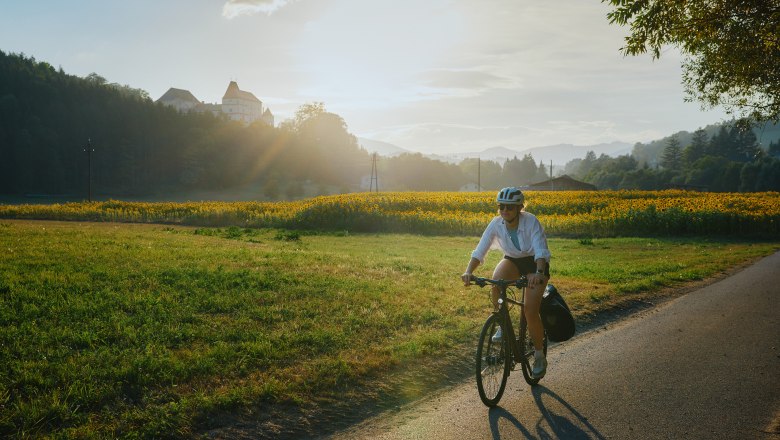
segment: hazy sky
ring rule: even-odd
[[[353,134],[424,152],[465,152],[497,146],[519,149],[562,143],[585,145],[614,141],[635,142],[656,139],[680,130],[691,130],[724,119],[723,111],[702,112],[698,103],[684,103],[679,54],[672,48],[655,61],[648,56],[625,58],[619,52],[626,29],[607,24],[607,7],[597,0],[137,0],[44,0],[30,1],[0,0],[0,50],[32,56],[80,77],[95,72],[111,81],[146,90],[156,100],[170,87],[188,89],[203,102],[220,102],[230,80],[236,80],[242,90],[251,91],[269,107],[279,122],[292,116],[301,103],[323,101],[327,110],[343,116]]]

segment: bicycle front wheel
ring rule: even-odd
[[[503,394],[511,366],[511,355],[507,338],[512,337],[503,325],[503,321],[499,314],[492,314],[486,321],[480,334],[476,357],[476,379],[479,396],[485,405],[491,407],[497,405]],[[503,337],[495,342],[493,337],[500,327]]]

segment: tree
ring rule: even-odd
[[[610,23],[630,27],[631,32],[625,39],[625,46],[621,50],[624,54],[634,56],[650,51],[654,59],[660,58],[664,46],[670,45],[678,47],[685,57],[683,64],[683,82],[689,100],[698,100],[705,109],[721,105],[730,113],[736,113],[743,117],[749,116],[759,120],[780,120],[780,72],[777,68],[780,63],[780,4],[776,1],[754,0],[601,0],[612,5],[614,10],[606,15]]]
[[[626,173],[636,170],[638,163],[634,158],[629,155],[624,155],[613,158],[605,154],[601,154],[593,163],[592,168],[584,178],[584,180],[595,185],[601,189],[617,189],[623,180]],[[587,158],[591,152],[589,152]]]
[[[756,135],[751,129],[746,129],[742,124],[735,124],[728,128],[725,126],[721,126],[718,132],[713,136],[709,145],[705,152],[709,155],[720,157],[733,161],[744,162],[748,162],[757,158],[761,152]]]
[[[731,152],[736,149],[736,140],[734,136],[737,132],[727,129],[726,126],[721,126],[716,134],[712,136],[709,144],[706,150],[706,154],[710,156],[720,157],[724,158],[729,156]]]
[[[648,168],[641,168],[624,174],[622,179],[618,186],[618,189],[625,189],[652,190],[657,189],[659,185],[656,172]]]
[[[85,80],[92,84],[99,85],[103,85],[107,84],[107,80],[105,78],[94,72],[91,73],[84,77]]]
[[[745,164],[736,162],[729,161],[725,163],[722,173],[718,176],[716,180],[711,183],[710,189],[714,191],[733,192],[740,190],[741,180],[741,173]]]
[[[780,140],[776,140],[778,141],[772,142],[770,143],[768,149],[768,154],[772,157],[780,157]]]
[[[538,169],[534,159],[531,154],[525,154],[522,159],[515,158],[506,160],[503,167],[503,186],[522,186],[537,182],[536,181]]]
[[[327,183],[339,185],[349,184],[356,185],[359,181],[359,175],[368,169],[368,153],[359,146],[356,137],[349,132],[345,121],[341,116],[326,111],[323,102],[303,104],[297,111],[293,119],[284,123],[283,128],[297,135],[300,144],[299,153],[299,162],[311,168],[306,173],[309,178],[314,177]]]
[[[581,163],[578,172],[578,177],[583,178],[589,173],[594,166],[597,159],[594,151],[590,150],[586,154]]]
[[[517,180],[521,185],[525,185],[535,183],[538,170],[537,165],[533,157],[529,154],[525,154],[520,162],[520,171],[518,176],[516,176],[518,180]]]
[[[683,151],[683,160],[686,165],[689,166],[705,155],[709,141],[706,131],[700,127],[699,129],[695,131],[690,145],[687,146]]]
[[[754,191],[756,187],[756,185],[761,168],[761,163],[750,163],[744,165],[741,169],[739,176],[740,180],[739,191],[745,192]]]
[[[695,185],[707,188],[713,190],[717,190],[716,188],[712,188],[713,184],[717,182],[719,177],[724,174],[725,166],[725,161],[720,158],[712,156],[705,156],[694,163],[688,175],[685,183],[691,185]]]
[[[751,161],[758,157],[760,150],[759,144],[755,133],[750,129],[745,130],[741,127],[737,126],[732,129],[737,130],[736,139],[737,148],[732,157],[733,160],[744,162]]]
[[[519,159],[516,156],[511,159],[506,159],[504,163],[502,168],[502,172],[501,187],[512,186],[516,186],[518,185],[516,176],[520,175],[521,171],[521,164]]]
[[[667,144],[662,157],[661,165],[668,170],[677,170],[681,169],[682,153],[679,140],[673,135],[668,138]]]
[[[548,178],[552,179],[552,174],[548,175],[548,169],[541,160],[540,160],[535,180],[537,182],[544,181],[548,179]]]
[[[579,170],[582,163],[583,159],[576,158],[571,160],[565,164],[563,173],[570,176],[575,176],[575,177],[579,176]]]
[[[780,191],[780,160],[771,158],[767,158],[759,162],[761,163],[761,168],[758,174],[756,183],[755,190],[760,191]]]
[[[649,167],[650,168],[658,168],[658,156],[660,153],[656,151],[657,150],[650,145],[646,145],[640,142],[634,144],[632,150],[631,155],[637,160],[640,165]]]
[[[146,101],[147,100],[152,100],[148,92],[142,89],[138,88],[134,88],[128,85],[121,85],[117,83],[111,83],[106,85],[115,89],[126,96]]]

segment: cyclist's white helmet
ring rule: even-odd
[[[501,204],[505,204],[524,205],[524,196],[521,190],[515,187],[506,187],[499,191],[497,195],[497,202]]]

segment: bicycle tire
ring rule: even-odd
[[[501,316],[493,313],[486,321],[480,335],[476,355],[476,378],[478,393],[483,403],[490,408],[497,405],[504,392],[511,367],[511,353],[507,339],[509,334],[503,323]],[[491,339],[500,326],[502,330],[503,337],[500,342],[495,342]]]
[[[532,373],[532,366],[534,359],[534,347],[528,329],[526,317],[523,315],[521,318],[518,345],[523,351],[521,358],[522,373],[525,380],[529,385],[536,386],[541,378],[535,378]],[[543,350],[545,354],[547,354],[548,344],[547,332],[544,329],[543,338]]]

